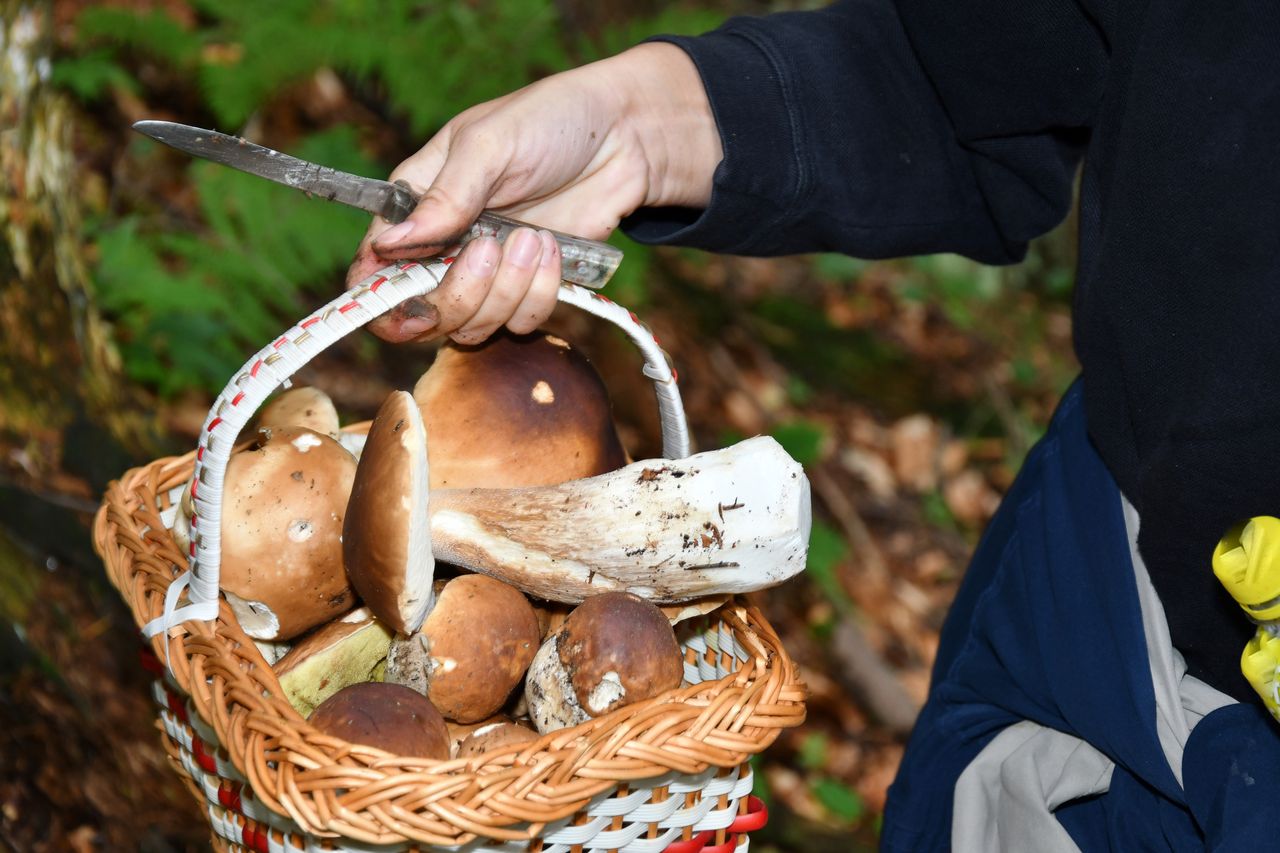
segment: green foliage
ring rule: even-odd
[[[812,772],[819,771],[825,768],[827,763],[827,753],[829,746],[827,736],[820,732],[813,732],[806,735],[801,742],[797,757],[800,765],[804,769]]]
[[[652,271],[652,248],[626,237],[621,231],[617,231],[610,238],[608,242],[624,251],[624,259],[603,291],[608,297],[631,309],[638,311],[649,305],[649,293],[646,281]]]
[[[853,604],[840,582],[837,573],[837,567],[849,554],[849,547],[841,534],[829,525],[816,519],[812,524],[806,570],[808,578],[823,594],[826,599],[838,609],[846,612],[852,610]]]
[[[194,0],[206,22],[191,32],[162,12],[142,14],[122,9],[89,9],[78,18],[81,38],[120,53],[134,52],[163,62],[197,78],[208,106],[221,127],[237,128],[273,97],[322,68],[332,69],[363,83],[380,86],[386,102],[419,136],[431,132],[464,106],[497,97],[569,62],[555,31],[555,8],[551,0],[485,0],[475,3],[424,3],[417,0],[386,0],[375,7],[351,0],[278,0],[267,5],[253,0]]]
[[[98,49],[77,57],[71,57],[57,63],[52,68],[51,79],[54,84],[69,90],[84,102],[98,100],[114,88],[136,94],[138,86],[129,73],[116,62],[108,49]]]
[[[787,422],[774,427],[771,434],[794,459],[804,465],[810,465],[819,462],[827,435],[825,428],[820,424],[801,419]]]
[[[192,385],[217,390],[244,359],[317,301],[337,292],[335,273],[348,260],[367,223],[367,217],[354,209],[310,200],[297,192],[214,164],[199,162],[188,168],[208,228],[206,234],[176,233],[163,228],[150,228],[136,215],[103,227],[96,236],[100,254],[98,284],[103,306],[117,317],[126,366],[131,376],[168,394]],[[341,128],[308,138],[297,149],[301,156],[358,172],[371,172],[376,167],[359,153],[353,130]]]
[[[865,811],[865,805],[860,795],[846,784],[831,778],[821,778],[812,783],[812,791],[816,799],[836,818],[849,824],[857,823],[862,817]]]
[[[656,34],[685,35],[697,35],[714,29],[725,20],[725,13],[713,10],[674,5],[666,8],[653,17],[634,20],[624,25],[607,31],[594,41],[582,41],[579,52],[583,58],[591,60],[602,58],[615,54]]]

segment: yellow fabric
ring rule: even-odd
[[[1259,516],[1251,519],[1241,527],[1234,529],[1218,543],[1213,556],[1213,570],[1220,581],[1251,618],[1258,622],[1280,620],[1280,518]]]
[[[1260,627],[1254,637],[1246,646],[1241,661],[1242,672],[1263,701],[1271,715],[1280,721],[1280,703],[1276,685],[1277,667],[1280,663],[1280,638],[1275,637],[1266,628]]]

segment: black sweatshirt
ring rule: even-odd
[[[1076,168],[1084,160],[1075,325],[1091,438],[1141,518],[1139,545],[1165,607],[1174,645],[1184,653],[1191,673],[1239,699],[1255,699],[1239,672],[1240,651],[1253,629],[1211,574],[1211,549],[1230,524],[1252,515],[1280,513],[1280,362],[1280,2],[1273,0],[1153,0],[1128,4],[1090,0],[844,0],[824,10],[734,19],[705,37],[669,39],[693,56],[706,85],[725,148],[708,210],[644,209],[624,224],[637,239],[753,256],[830,250],[871,259],[950,250],[990,264],[1017,262],[1030,239],[1055,226],[1069,211]]]

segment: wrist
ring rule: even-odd
[[[638,45],[612,58],[616,89],[623,100],[620,110],[621,132],[633,138],[647,171],[647,188],[642,206],[653,207],[673,206],[699,208],[707,207],[711,195],[713,175],[723,156],[719,133],[701,77],[691,58],[680,48],[671,44],[656,42]]]

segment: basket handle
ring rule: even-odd
[[[221,515],[225,471],[239,433],[266,399],[298,370],[329,346],[410,298],[427,294],[439,285],[452,259],[397,263],[374,274],[293,327],[249,360],[218,396],[203,427],[196,451],[192,488],[194,502],[188,570],[174,580],[167,591],[163,614],[144,625],[143,634],[150,638],[190,620],[211,621],[218,617]],[[690,454],[688,427],[677,383],[677,374],[652,333],[632,313],[598,293],[570,284],[561,284],[558,299],[619,326],[640,350],[645,361],[643,372],[654,384],[661,420],[663,451],[665,458],[681,458]],[[178,604],[183,591],[189,588],[187,604]]]

